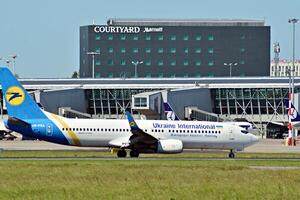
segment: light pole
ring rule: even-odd
[[[92,76],[93,80],[95,77],[95,73],[94,75],[95,69],[94,69],[95,67],[95,55],[100,55],[100,53],[98,52],[87,52],[87,55],[92,55]],[[96,108],[95,97],[95,93],[94,89],[92,89],[93,103],[94,111],[94,115],[98,114],[97,113]]]
[[[232,77],[232,66],[237,66],[238,63],[234,62],[236,63],[224,63],[224,66],[229,66],[230,70],[230,77]]]
[[[294,81],[295,65],[295,25],[299,20],[300,19],[293,18],[291,19],[289,19],[288,22],[293,24],[293,41],[292,39],[293,45],[293,52],[292,69],[291,68],[290,72],[292,78],[291,93],[291,97],[289,99],[289,109],[291,109],[291,104],[294,104]],[[289,128],[291,129],[289,132],[289,138],[293,144],[293,135],[294,137],[293,131],[294,133],[293,128]],[[290,120],[291,116],[289,116],[289,123],[291,123]],[[289,145],[294,145],[292,144],[291,144]],[[290,92],[290,87],[289,90]],[[290,112],[289,114],[291,114]]]
[[[143,63],[143,61],[132,61],[132,63],[135,67],[135,74],[134,75],[136,79],[138,77],[137,68],[138,65]]]
[[[93,51],[85,53],[88,55],[92,55],[92,78],[94,78],[95,66],[94,67],[95,63],[95,55],[100,55],[100,53],[98,52]]]
[[[13,71],[14,76],[15,74],[15,61],[17,57],[17,55],[15,54],[11,56],[13,60],[13,67],[12,65]]]

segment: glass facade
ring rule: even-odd
[[[125,108],[127,110],[131,110],[132,106],[131,104],[132,96],[133,95],[144,92],[153,91],[152,89],[95,89],[94,92],[95,92],[95,96],[96,114],[100,116],[103,115],[115,115],[122,114],[122,108]],[[94,111],[92,90],[86,90],[87,95],[88,99],[88,113],[92,114]],[[147,106],[147,100],[140,98],[142,99],[138,102],[140,106]]]
[[[278,88],[244,88],[242,89],[212,89],[211,92],[212,101],[214,106],[212,111],[217,114],[226,115],[240,115],[244,114],[253,115],[258,115],[283,114],[287,112],[284,106],[283,100],[288,98],[288,89]]]

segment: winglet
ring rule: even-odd
[[[140,129],[133,118],[133,117],[127,110],[125,113],[127,117],[131,130],[140,130]]]

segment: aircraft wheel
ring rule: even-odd
[[[117,156],[120,158],[122,158],[126,157],[127,153],[124,149],[122,149],[117,152]]]
[[[233,150],[231,150],[228,156],[230,157],[228,158],[235,158],[235,154],[234,154]]]
[[[139,152],[136,150],[131,150],[130,153],[130,157],[139,157]]]

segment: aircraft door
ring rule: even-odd
[[[47,124],[46,127],[46,136],[52,136],[53,132],[53,128],[52,124]]]
[[[229,140],[231,141],[235,140],[232,127],[230,127],[229,130]]]

